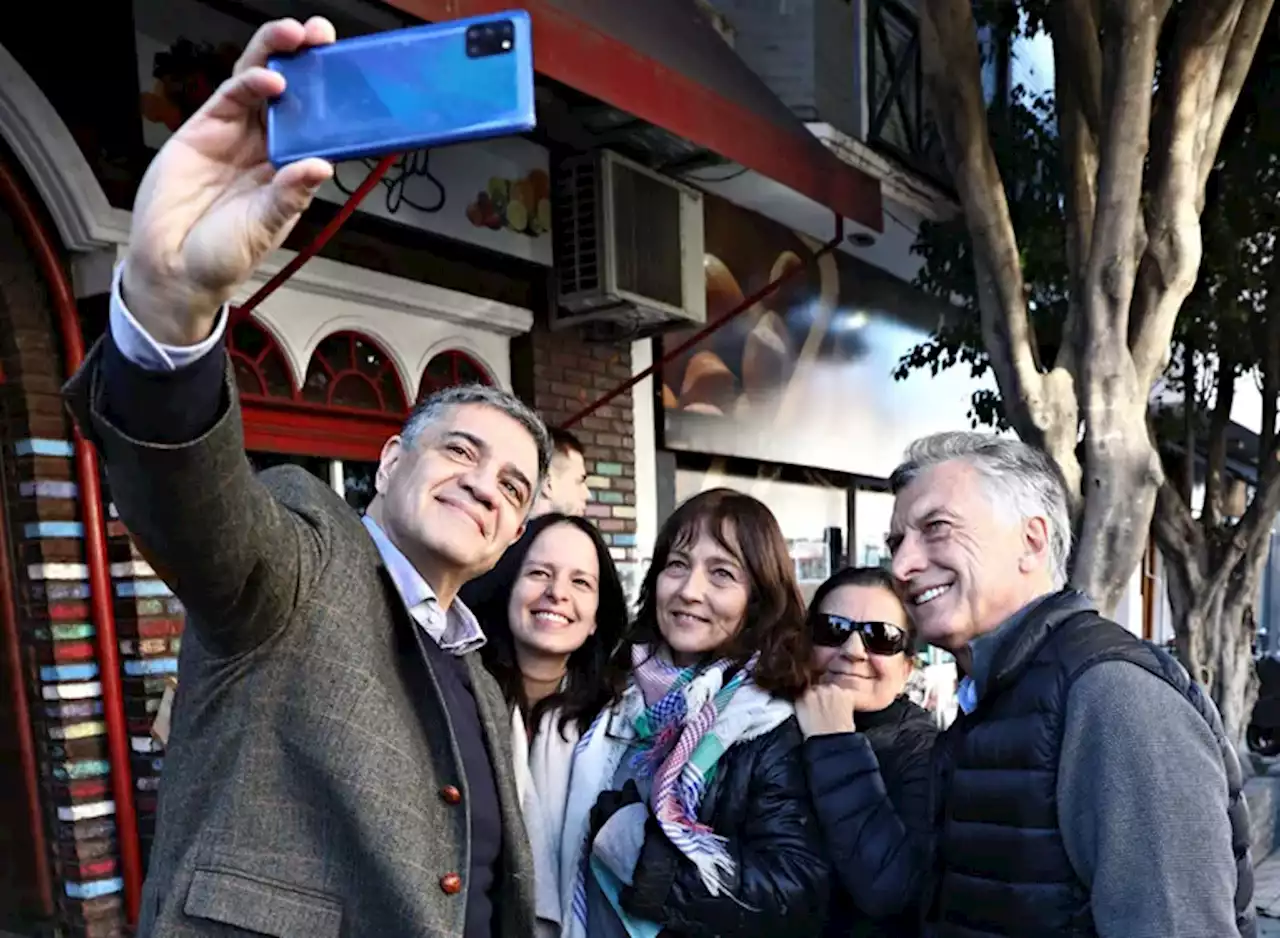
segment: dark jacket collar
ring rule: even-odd
[[[901,721],[911,705],[909,699],[904,695],[900,695],[886,707],[878,711],[863,712],[855,711],[855,720],[857,727],[860,731],[886,725],[890,725]]]
[[[1009,621],[1009,628],[1002,627],[989,657],[990,666],[982,669],[983,673],[976,676],[978,701],[982,700],[994,692],[1013,683],[1056,629],[1065,621],[1081,613],[1097,611],[1095,605],[1084,593],[1071,589],[1065,589],[1036,601],[1015,615],[1017,621]]]

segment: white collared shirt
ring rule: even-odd
[[[456,599],[448,610],[442,609],[435,593],[408,559],[390,540],[383,529],[370,516],[364,515],[363,521],[379,552],[393,582],[411,616],[444,651],[458,657],[481,648],[486,642],[486,638],[475,616],[460,599]]]

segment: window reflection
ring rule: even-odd
[[[364,512],[376,493],[375,480],[378,462],[343,461],[344,498],[357,511]]]
[[[342,494],[347,503],[363,514],[376,493],[375,482],[378,463],[374,461],[336,460],[313,456],[264,452],[248,452],[248,457],[255,472],[261,472],[274,467],[285,465],[294,465],[304,469],[328,486],[334,486],[339,474],[342,480]]]

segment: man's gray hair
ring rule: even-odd
[[[506,414],[527,430],[535,442],[538,456],[538,478],[534,480],[536,496],[542,481],[548,471],[552,455],[551,437],[543,421],[534,411],[512,394],[498,388],[477,384],[465,384],[444,389],[429,396],[415,406],[404,423],[400,436],[405,446],[414,446],[426,429],[449,415],[455,407],[467,405],[485,405]]]
[[[1050,570],[1057,588],[1066,585],[1073,535],[1065,482],[1057,463],[1042,450],[1021,441],[978,432],[947,432],[920,438],[908,447],[902,464],[890,476],[890,490],[896,495],[923,472],[942,463],[958,460],[969,464],[986,483],[993,506],[1013,510],[1020,518],[1041,517],[1045,519],[1049,541]]]

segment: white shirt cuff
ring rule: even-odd
[[[109,305],[109,326],[112,337],[124,357],[147,371],[175,371],[191,364],[208,354],[222,341],[228,323],[228,306],[220,309],[212,331],[208,338],[193,346],[175,346],[159,343],[141,326],[125,306],[121,291],[121,277],[124,265],[120,263],[114,272]]]

